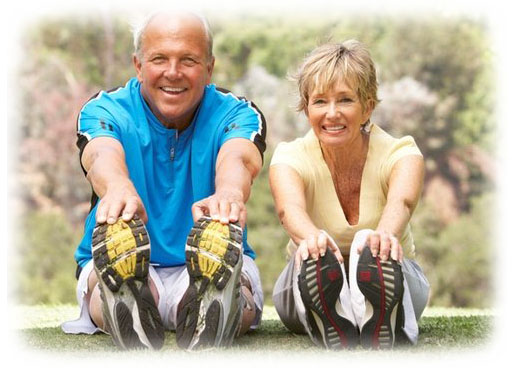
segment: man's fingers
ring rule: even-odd
[[[229,201],[224,199],[223,199],[218,202],[219,214],[219,221],[223,224],[228,224],[229,222],[229,217],[231,209],[231,205]],[[215,203],[214,201],[211,202]]]
[[[129,221],[133,218],[134,214],[138,212],[139,206],[139,201],[137,197],[130,197],[126,202],[126,204],[122,212],[122,219],[125,221]]]
[[[97,208],[96,215],[96,221],[98,224],[102,224],[106,222],[107,218],[108,208],[103,201],[100,201],[100,202]]]
[[[220,217],[219,208],[219,204],[218,200],[214,197],[209,197],[207,203],[208,211],[211,218],[216,221],[219,221]]]
[[[192,205],[192,212],[193,220],[194,222],[198,221],[201,217],[205,216],[206,212],[205,208],[207,208],[201,203],[203,202],[197,202]]]
[[[247,211],[245,207],[245,205],[240,211],[239,215],[238,217],[238,221],[242,229],[244,229],[245,225],[247,221]],[[237,220],[233,220],[236,222]]]
[[[110,224],[115,224],[117,221],[121,213],[122,207],[122,206],[118,204],[115,204],[110,206],[107,216],[107,223]]]
[[[236,202],[232,202],[230,208],[229,221],[231,222],[235,222],[240,221],[240,218],[242,214],[245,210],[245,206]]]

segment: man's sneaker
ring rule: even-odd
[[[340,304],[340,294],[345,282],[341,266],[331,250],[327,249],[325,255],[316,261],[309,257],[302,265],[298,279],[298,283],[301,299],[305,307],[306,317],[310,330],[310,336],[317,345],[332,349],[341,349],[355,346],[359,340],[357,329],[349,318],[350,311]]]
[[[242,230],[238,224],[232,224],[224,225],[207,217],[203,217],[195,223],[188,237],[185,251],[187,268],[190,279],[190,284],[178,308],[176,336],[178,346],[188,350],[204,347],[230,346],[235,335],[240,325],[242,306],[242,299],[240,295],[240,285],[242,262]]]
[[[373,257],[369,248],[365,246],[359,259],[357,269],[357,281],[358,287],[366,299],[366,311],[361,330],[361,342],[364,347],[375,348],[392,348],[395,340],[395,331],[397,327],[397,317],[400,311],[404,291],[403,282],[403,275],[400,264],[393,260],[383,261],[378,257]]]
[[[164,328],[157,308],[149,287],[148,280],[150,253],[150,246],[148,234],[143,223],[137,216],[130,221],[126,222],[120,219],[113,225],[105,224],[96,226],[93,233],[92,250],[95,271],[97,275],[103,303],[103,316],[106,330],[112,337],[115,344],[121,349],[144,348],[160,349],[164,341]]]

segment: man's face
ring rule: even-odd
[[[142,94],[155,116],[167,127],[183,129],[189,125],[202,98],[205,86],[210,82],[214,64],[214,59],[208,57],[208,45],[206,32],[200,20],[194,17],[175,17],[157,16],[150,21],[143,36],[141,46],[140,59],[134,54],[134,63],[137,73],[137,77],[141,85]]]

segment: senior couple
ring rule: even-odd
[[[231,345],[234,338],[259,327],[263,308],[263,293],[254,252],[247,242],[246,209],[252,182],[262,168],[267,124],[261,111],[250,101],[210,83],[215,62],[210,28],[203,17],[189,13],[160,13],[149,16],[134,32],[133,62],[137,76],[118,89],[99,92],[84,105],[78,117],[77,131],[81,165],[92,187],[91,209],[85,223],[84,236],[75,253],[77,265],[77,294],[81,318],[61,325],[66,334],[108,332],[119,349],[162,348],[166,330],[176,331],[177,344],[186,350]],[[332,350],[360,345],[371,348],[392,348],[397,341],[417,342],[417,322],[427,302],[429,285],[414,259],[415,247],[409,223],[422,189],[424,166],[422,156],[411,136],[395,139],[369,120],[378,101],[376,74],[370,54],[361,43],[352,40],[322,45],[307,55],[296,76],[300,98],[298,109],[305,114],[312,129],[303,137],[277,146],[270,166],[270,185],[279,217],[289,237],[288,263],[275,284],[272,300],[283,323],[293,333],[307,333],[315,344]]]

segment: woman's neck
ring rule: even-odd
[[[330,168],[336,167],[339,168],[349,168],[355,165],[359,166],[363,162],[365,162],[368,150],[370,134],[362,132],[358,138],[349,144],[341,146],[331,146],[323,145],[320,141],[320,145],[324,159]]]

